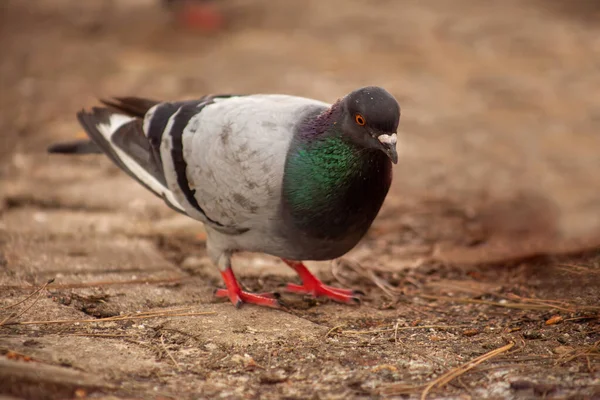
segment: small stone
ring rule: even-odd
[[[573,347],[567,346],[558,346],[553,349],[553,353],[561,355],[569,353],[573,351],[574,350]]]
[[[209,342],[204,345],[205,348],[210,351],[214,351],[218,349],[218,346],[216,344]]]
[[[251,368],[260,367],[252,357],[248,354],[244,354],[243,356],[238,354],[236,354],[231,357],[231,361],[237,364],[243,365],[246,368]]]
[[[288,378],[284,371],[282,370],[274,370],[276,371],[271,371],[267,372],[260,376],[259,380],[261,384],[274,384],[283,382],[287,380]]]
[[[546,398],[548,394],[549,394],[557,390],[557,386],[553,384],[537,384],[533,386],[534,392],[534,394]]]
[[[23,345],[27,347],[38,347],[42,348],[44,347],[39,341],[32,339],[28,339],[23,342]]]
[[[244,358],[243,356],[238,354],[234,354],[231,358],[231,361],[234,363],[239,364],[243,364],[244,362]]]
[[[517,391],[520,390],[526,390],[532,388],[534,385],[534,383],[529,381],[523,380],[518,380],[510,383],[511,390],[512,389]]]
[[[476,335],[480,333],[481,332],[477,329],[467,329],[462,332],[462,333],[464,336],[471,337]]]
[[[48,218],[46,213],[41,212],[37,212],[33,214],[33,219],[34,221],[39,223],[43,223],[47,222]]]
[[[210,261],[205,257],[189,256],[185,258],[181,264],[181,267],[185,269],[198,269],[205,265],[205,264]]]
[[[568,343],[570,338],[570,336],[568,333],[564,333],[564,334],[558,337],[557,340],[559,343],[563,344],[563,345]]]
[[[538,331],[532,330],[528,330],[523,333],[523,337],[526,339],[533,340],[542,338],[542,334]]]

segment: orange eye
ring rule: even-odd
[[[364,126],[366,124],[366,120],[365,119],[362,115],[358,114],[355,115],[355,120],[358,125],[360,126]]]

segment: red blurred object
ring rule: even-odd
[[[188,29],[209,33],[219,31],[224,25],[224,20],[223,16],[215,5],[211,2],[203,0],[170,0],[169,2],[174,8],[176,21],[182,26]]]

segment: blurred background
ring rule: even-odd
[[[596,0],[438,0],[0,0],[0,393],[34,399],[103,398],[195,399],[200,398],[379,398],[387,395],[422,397],[419,393],[473,362],[515,343],[511,350],[462,376],[428,398],[599,398],[600,193],[600,2]],[[67,157],[45,154],[49,143],[85,136],[74,113],[97,104],[97,98],[132,95],[162,100],[193,98],[209,93],[280,93],[307,96],[330,102],[363,85],[382,85],[397,98],[402,108],[394,186],[367,237],[340,261],[306,263],[327,284],[357,288],[367,292],[360,308],[283,294],[292,312],[233,306],[212,296],[223,281],[205,253],[202,224],[172,211],[103,156]],[[279,290],[296,275],[280,261],[262,254],[239,254],[232,261],[244,288],[257,292]],[[157,319],[101,323],[99,318],[130,315],[137,320],[139,312],[163,316]],[[169,309],[216,312],[214,316],[154,314]],[[553,256],[593,249],[581,255]]]
[[[126,208],[143,206],[142,214],[170,213],[159,201],[135,186],[106,161],[95,158],[68,160],[48,157],[44,152],[49,143],[82,135],[73,114],[80,108],[94,105],[97,97],[132,95],[168,100],[197,97],[209,93],[283,93],[313,97],[330,102],[361,85],[381,85],[395,95],[402,107],[399,150],[402,159],[395,168],[394,188],[371,234],[382,239],[380,246],[389,250],[380,262],[393,267],[402,247],[448,262],[478,263],[593,248],[600,242],[600,3],[589,0],[474,1],[312,0],[293,1],[245,0],[182,1],[150,0],[3,0],[0,4],[0,139],[1,191],[8,206],[22,203],[77,208],[109,207],[121,199]]]

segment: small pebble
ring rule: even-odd
[[[533,340],[542,338],[542,334],[538,331],[532,330],[528,330],[523,333],[523,337],[526,339]]]
[[[468,330],[464,330],[462,333],[464,336],[471,337],[476,335],[480,333],[478,329],[466,329]]]

